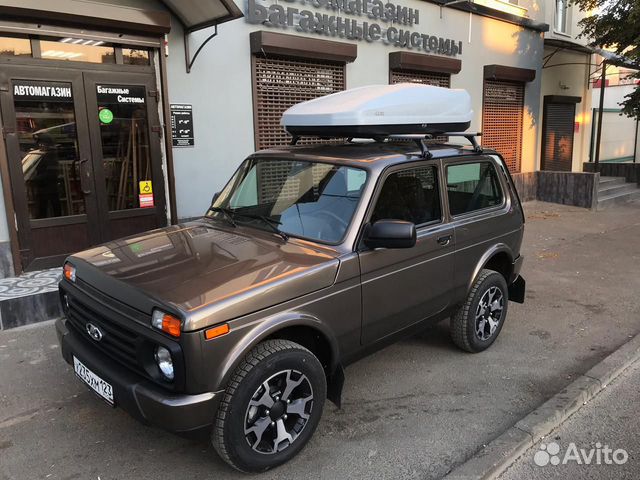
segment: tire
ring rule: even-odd
[[[326,377],[320,361],[307,349],[291,341],[275,339],[260,343],[248,353],[232,375],[217,412],[212,434],[212,443],[219,456],[235,469],[244,472],[262,472],[286,462],[299,453],[313,434],[321,417],[326,394]]]
[[[492,345],[498,336],[506,319],[508,306],[508,288],[504,277],[499,273],[492,270],[483,269],[474,283],[464,303],[450,321],[450,329],[451,337],[455,345],[468,352],[477,353],[485,350]],[[490,307],[488,301],[492,301]]]

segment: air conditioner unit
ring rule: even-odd
[[[284,112],[281,123],[287,132],[295,137],[304,136],[370,138],[401,134],[436,134],[448,132],[460,132],[469,128],[473,113],[469,94],[463,89],[451,89],[419,84],[404,83],[391,85],[375,85],[355,88],[296,104]]]

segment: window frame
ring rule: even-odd
[[[568,0],[555,0],[554,17],[554,22],[553,29],[554,33],[565,35],[570,35],[569,28],[569,10],[570,6]],[[561,2],[563,6],[562,24],[559,23],[560,17],[559,13],[560,11],[560,7]]]
[[[477,216],[489,212],[503,209],[507,203],[507,198],[505,186],[503,179],[502,179],[495,161],[490,157],[482,157],[473,160],[467,159],[462,159],[449,161],[445,161],[443,166],[444,184],[447,190],[446,201],[447,213],[451,219],[457,220],[457,219]],[[500,187],[502,200],[500,204],[486,207],[454,215],[451,211],[449,200],[448,187],[448,167],[469,164],[474,164],[476,163],[488,163],[493,167],[498,183]]]
[[[433,167],[436,171],[436,180],[435,184],[438,188],[440,204],[440,219],[436,219],[422,224],[416,224],[416,231],[420,231],[425,228],[446,223],[447,218],[445,213],[448,209],[448,204],[445,206],[442,189],[442,168],[439,160],[431,160],[427,161],[423,161],[394,165],[386,168],[379,176],[365,216],[362,227],[363,231],[366,225],[370,223],[384,185],[386,181],[391,175],[405,171],[413,170],[426,167]]]

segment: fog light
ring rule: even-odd
[[[67,262],[64,265],[63,269],[64,277],[68,280],[72,282],[76,282],[76,269],[71,263]]]
[[[168,349],[162,346],[157,346],[155,350],[155,359],[158,366],[162,374],[167,380],[172,381],[174,378],[174,369],[171,354]]]

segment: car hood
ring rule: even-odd
[[[155,306],[166,304],[180,310],[186,318],[185,330],[191,330],[190,326],[216,323],[263,309],[332,285],[337,273],[339,262],[335,251],[293,239],[285,242],[277,236],[246,227],[224,229],[219,223],[202,220],[173,226],[122,239],[74,255],[69,259],[76,264],[78,278],[106,294],[147,313]]]

